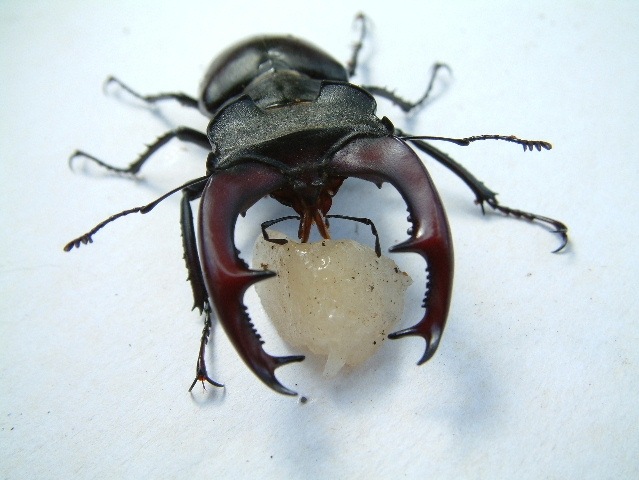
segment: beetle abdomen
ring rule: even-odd
[[[289,36],[258,36],[237,44],[226,50],[213,61],[206,73],[200,87],[199,106],[202,113],[210,117],[230,98],[242,94],[244,90],[253,80],[265,73],[286,70],[295,71],[317,80],[348,81],[347,71],[340,63],[311,43]]]

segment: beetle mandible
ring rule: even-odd
[[[346,67],[314,45],[290,36],[259,36],[234,45],[214,59],[204,77],[198,99],[179,92],[142,96],[114,77],[106,79],[149,105],[172,99],[211,118],[206,133],[186,127],[175,128],[157,139],[127,168],[115,167],[79,150],[70,158],[84,157],[111,171],[135,175],[154,153],[173,138],[193,143],[209,151],[205,175],[173,189],[150,204],[116,213],[64,247],[65,252],[90,242],[97,231],[116,219],[132,213],[147,213],[168,196],[181,190],[181,227],[188,278],[193,291],[194,305],[205,317],[193,386],[199,381],[222,387],[207,374],[205,352],[214,312],[242,359],[265,384],[282,394],[296,395],[275,378],[276,367],[303,360],[303,356],[273,356],[265,352],[261,338],[253,326],[243,302],[244,292],[254,283],[272,276],[276,272],[251,270],[239,256],[233,240],[237,217],[267,194],[294,210],[297,214],[262,223],[262,229],[284,219],[299,219],[299,239],[308,241],[313,224],[323,238],[330,238],[328,217],[345,218],[370,225],[376,237],[376,249],[379,256],[379,239],[370,219],[329,214],[333,198],[346,178],[355,177],[376,183],[388,182],[398,190],[408,207],[410,224],[407,240],[390,248],[390,252],[414,252],[423,257],[429,267],[423,317],[413,326],[388,335],[392,339],[418,335],[427,341],[420,365],[432,357],[439,344],[449,309],[453,276],[453,249],[448,222],[440,198],[426,169],[410,145],[440,162],[469,186],[483,212],[484,203],[501,213],[549,225],[562,237],[558,252],[567,244],[567,227],[555,219],[499,205],[495,194],[457,162],[425,140],[446,141],[465,146],[477,140],[502,140],[522,145],[524,150],[551,149],[549,142],[525,140],[513,136],[487,135],[457,138],[408,135],[393,126],[389,118],[377,118],[374,95],[389,100],[406,112],[425,103],[443,64],[434,64],[425,94],[415,102],[408,102],[384,87],[354,85],[348,81],[355,73],[366,30],[366,18],[361,14],[356,17],[361,32]],[[200,198],[197,241],[190,202]]]

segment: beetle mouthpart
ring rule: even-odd
[[[265,382],[269,387],[278,392],[286,395],[295,396],[297,395],[297,392],[291,390],[283,385],[278,381],[274,375],[270,375],[270,382]],[[271,357],[275,360],[276,365],[272,368],[274,369],[289,363],[304,361],[305,357],[304,355],[298,355],[294,356]]]
[[[399,338],[409,335],[419,335],[427,341],[426,349],[419,363],[427,361],[436,350],[447,319],[452,289],[453,269],[452,241],[443,206],[430,176],[417,156],[407,145],[394,138],[380,138],[376,139],[360,139],[353,141],[335,155],[331,164],[336,175],[359,177],[373,182],[386,181],[392,184],[403,197],[413,221],[411,238],[389,249],[391,253],[406,252],[419,254],[428,264],[428,277],[424,302],[425,313],[421,320],[410,328],[391,334],[388,338]],[[375,165],[374,170],[369,165]]]
[[[276,190],[285,184],[286,178],[280,173],[264,165],[254,163],[239,165],[232,169],[224,170],[210,177],[201,197],[199,217],[199,239],[201,247],[200,258],[204,283],[208,294],[215,306],[217,316],[227,335],[244,361],[260,380],[277,392],[289,395],[297,393],[282,385],[275,376],[275,369],[288,363],[302,361],[305,356],[272,356],[263,349],[263,341],[253,324],[243,300],[246,290],[255,283],[275,275],[271,270],[251,270],[240,257],[234,242],[234,227],[238,216],[261,198]],[[246,186],[246,178],[254,178],[250,186]]]
[[[411,238],[399,244],[390,247],[389,250],[390,253],[405,253],[414,252],[419,245],[419,241],[415,238]],[[408,230],[412,232],[412,228]]]
[[[298,237],[302,243],[308,243],[310,236],[312,226],[314,223],[323,239],[331,239],[327,222],[326,222],[325,217],[317,207],[311,206],[312,207],[307,207],[301,212],[300,221],[300,225],[298,231]]]

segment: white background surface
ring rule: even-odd
[[[535,2],[534,7],[507,2],[361,2],[208,2],[108,2],[3,2],[0,8],[0,193],[2,197],[0,339],[0,473],[3,478],[583,478],[636,478],[639,471],[639,388],[637,306],[638,119],[639,5],[635,2]],[[220,329],[214,330],[209,372],[227,388],[187,391],[194,369],[202,322],[191,306],[178,226],[179,196],[169,199],[149,215],[124,218],[98,234],[93,245],[65,255],[61,245],[112,213],[148,202],[165,191],[203,173],[205,153],[195,147],[172,144],[150,162],[138,184],[94,169],[69,171],[65,158],[78,147],[124,166],[153,138],[179,123],[205,129],[203,117],[168,103],[156,114],[123,96],[101,94],[101,83],[108,74],[116,74],[143,93],[179,90],[195,94],[203,72],[213,55],[240,38],[262,32],[292,33],[315,42],[339,59],[347,59],[353,39],[352,17],[363,8],[373,21],[358,82],[385,85],[412,99],[422,94],[432,62],[447,61],[455,74],[442,94],[411,119],[381,100],[379,109],[399,126],[415,133],[454,136],[496,133],[551,140],[552,152],[524,153],[516,146],[492,141],[467,147],[439,145],[499,193],[503,204],[559,218],[570,226],[571,243],[562,255],[549,254],[559,241],[544,228],[490,214],[482,218],[468,189],[449,172],[426,160],[448,211],[456,249],[455,289],[448,324],[438,354],[422,368],[414,366],[424,347],[420,339],[389,342],[361,369],[328,380],[321,376],[322,366],[313,359],[277,370],[282,382],[310,398],[307,404],[273,393],[248,372]],[[336,213],[370,215],[383,231],[384,248],[405,238],[405,209],[389,187],[379,190],[347,185]],[[248,253],[258,222],[286,212],[270,203],[239,226],[238,246]],[[271,354],[290,352],[268,328],[253,297],[247,300]],[[420,316],[419,287],[408,296],[404,327]],[[371,242],[363,228],[361,242]]]

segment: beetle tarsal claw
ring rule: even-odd
[[[561,239],[561,243],[559,247],[551,252],[552,253],[558,253],[564,249],[568,243],[567,230],[556,230],[552,232],[555,233],[559,234],[559,235]]]
[[[211,379],[208,374],[204,360],[204,348],[208,341],[208,329],[210,329],[210,324],[205,325],[205,332],[206,336],[203,338],[199,356],[196,368],[196,376],[191,385],[188,392],[191,392],[195,386],[198,381],[202,382],[202,386],[205,390],[205,381],[212,385],[216,387],[224,388],[224,385],[217,382]]]
[[[188,391],[191,392],[197,383],[198,381],[202,383],[202,386],[204,390],[206,390],[205,383],[206,382],[216,387],[224,388],[224,385],[217,382],[216,382],[209,377],[205,373],[204,375],[200,375],[198,374],[195,378],[190,387]]]

